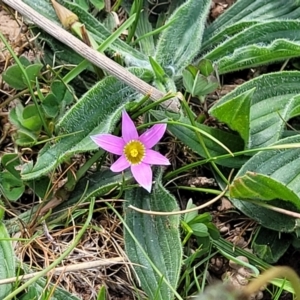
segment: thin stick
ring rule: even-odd
[[[75,264],[62,267],[54,268],[48,273],[55,274],[63,273],[68,272],[73,272],[86,269],[93,269],[98,267],[110,265],[115,264],[122,264],[126,263],[123,257],[113,257],[115,258],[96,260],[98,261],[93,261]],[[41,273],[43,272],[41,270],[40,272],[36,272],[28,274],[22,275],[24,276],[13,277],[0,280],[0,285],[5,284],[11,283],[22,280],[26,280],[32,278]],[[48,274],[43,274],[41,275],[45,276]]]
[[[2,2],[10,6],[24,16],[28,18],[45,31],[61,42],[73,49],[84,58],[96,65],[130,86],[142,94],[149,94],[151,100],[155,101],[164,97],[164,93],[143,81],[115,62],[104,55],[89,47],[81,41],[58,25],[43,16],[37,12],[20,0],[0,0]],[[170,111],[179,112],[179,101],[176,97],[166,101],[162,104]]]
[[[170,212],[165,212],[148,210],[144,210],[136,207],[132,205],[130,205],[127,207],[141,213],[150,215],[167,216],[176,215],[181,214],[188,213],[202,209],[211,205],[220,199],[226,193],[227,189],[228,188],[226,188],[217,196],[211,200],[204,204],[190,209],[176,211]]]

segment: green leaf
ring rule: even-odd
[[[202,223],[193,223],[195,224],[191,224],[190,226],[192,230],[194,235],[198,237],[205,237],[209,236],[208,229],[206,225]]]
[[[267,20],[285,19],[296,19],[300,17],[299,2],[295,1],[277,0],[278,1],[268,0],[264,1],[258,0],[245,0],[241,1],[238,1],[222,14],[210,25],[205,29],[204,38],[206,40],[214,36],[218,33],[222,34],[222,30],[238,22],[253,21],[258,21],[263,22]]]
[[[300,179],[300,148],[292,148],[290,149],[285,149],[265,151],[261,151],[256,154],[240,169],[235,178],[233,184],[230,188],[230,193],[233,193],[230,198],[234,205],[246,215],[255,220],[262,225],[267,228],[282,232],[290,232],[297,231],[298,226],[295,218],[260,206],[254,203],[244,200],[245,198],[250,199],[257,199],[263,203],[267,203],[281,208],[293,211],[300,211],[300,191],[298,183]],[[300,134],[280,140],[273,145],[300,143]],[[243,188],[244,183],[247,185]]]
[[[183,70],[183,83],[187,91],[188,92],[192,94],[192,96],[197,96],[199,97],[204,96],[216,90],[219,85],[218,81],[215,77],[211,75],[207,77],[203,75],[198,71],[195,76],[187,69]]]
[[[199,70],[202,75],[207,76],[211,75],[214,71],[213,65],[211,61],[206,59],[202,59],[199,63],[197,67],[198,67]]]
[[[204,53],[220,44],[230,37],[231,37],[238,33],[255,24],[260,23],[257,21],[240,21],[238,22],[225,28],[222,26],[215,34],[215,35],[209,37],[205,35],[203,39],[203,42],[201,48],[201,53]]]
[[[275,231],[264,228],[260,228],[258,234],[254,238],[251,249],[252,248],[257,256],[264,261],[271,264],[277,263],[277,262],[287,250],[291,244],[292,240],[292,236],[289,234],[281,234]]]
[[[108,133],[112,131],[120,117],[122,110],[126,103],[138,99],[139,95],[136,91],[113,77],[109,76],[102,80],[87,92],[66,114],[60,121],[57,127],[60,134],[73,134],[62,138],[48,149],[44,152],[41,152],[34,167],[29,170],[23,170],[22,175],[22,180],[31,180],[39,177],[47,173],[57,166],[61,162],[75,153],[90,151],[98,149],[97,145],[91,140],[90,136],[99,133]],[[141,69],[130,69],[134,74],[145,80],[151,78],[152,72]]]
[[[42,64],[34,64],[27,66],[25,70],[26,73],[30,82],[33,84],[35,84],[36,80],[36,78],[39,74],[43,66]],[[25,78],[23,77],[24,82],[26,82],[27,83]]]
[[[20,156],[16,153],[5,153],[1,158],[1,163],[3,167],[4,168],[10,173],[18,179],[20,179],[20,171],[16,170],[16,167],[20,167],[21,163],[19,157]]]
[[[0,280],[9,278],[14,277],[16,276],[15,271],[15,259],[14,252],[10,238],[10,237],[5,226],[1,221],[0,224],[0,258],[1,262],[0,267]],[[3,299],[8,295],[12,288],[12,284],[5,284],[0,286],[0,299]]]
[[[132,236],[126,229],[124,235],[126,252],[130,260],[133,264],[141,286],[147,295],[147,299],[166,300],[174,299],[173,292],[164,281],[168,281],[172,287],[176,290],[177,285],[181,268],[182,256],[182,250],[179,232],[179,227],[180,219],[179,215],[173,216],[157,216],[140,213],[128,208],[128,204],[147,210],[171,212],[179,209],[175,198],[169,194],[160,182],[160,178],[156,178],[156,183],[151,194],[141,188],[132,189],[125,193],[126,204],[125,211],[125,222],[134,236]],[[149,258],[159,271],[163,277],[156,273],[149,261]]]
[[[244,141],[247,146],[249,138],[250,132],[250,114],[251,102],[253,94],[254,94],[255,88],[251,88],[253,89],[248,90],[241,94],[221,104],[217,105],[210,110],[210,114],[215,117],[220,121],[226,123],[231,129],[236,131],[240,134]]]
[[[56,117],[59,112],[59,105],[58,101],[56,97],[53,93],[49,93],[44,99],[41,105],[45,113],[48,117],[52,118]]]
[[[37,131],[41,130],[42,124],[42,122],[39,116],[37,107],[34,105],[27,105],[24,109],[23,111],[21,123],[23,126],[31,131]]]
[[[205,0],[201,1],[197,0],[188,0],[175,11],[169,18],[168,22],[173,22],[171,26],[164,30],[160,36],[157,45],[155,59],[164,69],[172,69],[177,76],[185,67],[190,64],[201,46],[202,36],[210,6],[210,0]]]
[[[184,222],[188,224],[190,222],[198,215],[198,212],[196,211],[192,211],[188,213],[185,213],[183,218]],[[189,199],[187,204],[186,209],[190,209],[194,207],[196,207],[193,203],[192,199]]]
[[[6,171],[2,171],[0,174],[0,190],[3,195],[9,200],[11,201],[15,201],[19,199],[25,191],[25,187],[22,181],[10,173]]]
[[[3,80],[11,87],[16,89],[17,90],[21,90],[26,88],[27,86],[23,79],[21,70],[19,66],[17,65],[13,65],[9,67],[8,67],[6,71],[2,74]]]
[[[151,66],[156,78],[161,82],[163,83],[165,80],[165,76],[166,76],[165,72],[161,66],[150,56],[149,59]]]
[[[205,54],[204,58],[212,60],[217,65],[219,75],[237,70],[253,67],[273,62],[280,61],[299,56],[300,42],[300,38],[298,38],[300,31],[300,21],[296,20],[282,20],[278,21],[272,21],[255,24],[235,35]]]
[[[282,137],[287,121],[300,113],[300,88],[299,84],[300,78],[300,72],[296,71],[292,72],[280,72],[263,75],[249,81],[241,85],[231,92],[222,98],[210,109],[209,113],[222,119],[221,112],[225,114],[223,107],[227,102],[226,106],[231,109],[231,113],[238,109],[235,114],[235,118],[230,119],[229,115],[224,119],[229,127],[234,128],[239,131],[243,138],[247,138],[247,128],[240,128],[247,125],[247,119],[249,115],[243,115],[247,113],[247,103],[245,108],[238,103],[242,99],[247,102],[248,101],[244,96],[253,91],[250,112],[250,132],[247,144],[247,148],[251,149],[270,145],[278,140]],[[237,128],[240,121],[241,127]]]
[[[229,188],[230,193],[230,197],[241,199],[249,199],[267,201],[279,199],[292,203],[300,211],[300,201],[299,197],[295,193],[282,183],[266,175],[261,174],[247,171],[245,175],[241,176],[235,178],[233,182]]]

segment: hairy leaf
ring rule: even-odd
[[[157,216],[140,213],[128,208],[126,208],[125,221],[133,235],[133,237],[126,229],[124,235],[126,252],[130,260],[134,265],[135,270],[142,288],[146,293],[148,297],[147,299],[170,300],[174,298],[173,293],[166,284],[165,280],[169,282],[174,289],[176,289],[180,273],[182,257],[182,250],[179,232],[180,215],[170,216]],[[156,183],[151,194],[140,188],[133,189],[126,192],[125,196],[126,202],[126,207],[130,204],[139,208],[147,210],[171,212],[179,209],[175,198],[169,194],[160,182],[160,178],[156,178]],[[150,263],[149,258],[159,271],[163,277],[158,274]],[[136,241],[132,238],[135,237]]]
[[[213,61],[217,64],[219,73],[221,74],[237,70],[256,66],[276,61],[285,60],[290,58],[299,56],[300,40],[298,37],[300,32],[300,22],[296,20],[287,20],[285,21],[272,21],[255,24],[230,38],[206,54],[204,57]]]
[[[197,0],[188,0],[175,11],[167,21],[173,24],[163,31],[159,39],[156,50],[155,60],[166,69],[170,69],[174,70],[175,75],[180,74],[183,69],[190,63],[200,48],[205,24],[210,5],[210,0],[205,0],[201,1]]]

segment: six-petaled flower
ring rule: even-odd
[[[120,156],[111,166],[110,169],[114,172],[120,172],[130,167],[133,176],[139,184],[149,192],[151,192],[152,182],[152,174],[151,165],[169,165],[170,163],[168,159],[158,152],[151,149],[155,144],[157,144],[164,134],[166,130],[166,124],[157,124],[152,127],[139,136],[136,128],[126,111],[122,111],[122,137],[118,137],[110,134],[100,134],[91,136],[92,140],[100,147],[107,151]]]

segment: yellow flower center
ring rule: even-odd
[[[140,141],[136,140],[132,140],[125,145],[123,150],[126,158],[130,164],[131,164],[135,165],[141,163],[145,155],[145,147]]]

